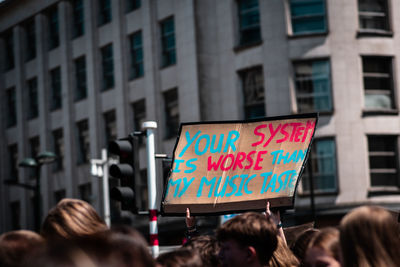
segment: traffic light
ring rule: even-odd
[[[121,202],[121,209],[135,213],[139,212],[136,204],[135,187],[135,178],[139,179],[140,172],[139,172],[138,149],[138,137],[131,134],[128,137],[109,142],[108,149],[110,154],[119,156],[119,164],[112,164],[109,169],[109,173],[111,177],[116,178],[120,180],[120,186],[111,188],[110,193],[110,197],[115,200]]]

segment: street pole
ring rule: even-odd
[[[147,139],[146,145],[147,147],[147,159],[148,163],[147,170],[148,190],[149,218],[149,224],[150,244],[152,252],[153,257],[156,258],[159,254],[159,247],[158,232],[157,219],[156,196],[157,196],[156,187],[156,178],[155,155],[155,150],[154,131],[157,127],[157,123],[153,121],[147,121],[142,124],[142,128],[146,131]]]
[[[41,211],[40,204],[41,200],[40,183],[40,174],[41,164],[39,164],[35,167],[36,177],[36,183],[34,193],[34,197],[35,201],[34,203],[35,211],[34,209],[35,215],[35,229],[38,233],[40,232],[41,220]]]
[[[109,228],[111,226],[110,215],[110,210],[109,191],[109,177],[108,164],[109,164],[107,155],[107,151],[106,149],[102,149],[103,173],[103,195],[104,215],[104,219],[106,223]]]

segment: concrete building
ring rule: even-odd
[[[352,207],[367,203],[380,204],[392,209],[400,209],[399,141],[400,123],[398,111],[400,102],[399,88],[400,26],[400,7],[395,0],[250,0],[246,1],[180,0],[122,0],[6,1],[0,3],[1,63],[0,81],[1,117],[0,146],[1,180],[17,179],[21,182],[32,183],[28,169],[17,167],[18,162],[41,151],[50,150],[61,156],[56,163],[42,167],[42,186],[43,210],[47,212],[61,197],[77,197],[87,199],[101,212],[102,206],[100,181],[90,175],[89,158],[99,158],[101,149],[112,139],[125,136],[146,120],[156,120],[159,126],[156,132],[156,152],[172,154],[179,122],[217,120],[231,120],[319,111],[320,117],[312,154],[316,216],[321,225],[335,222]],[[15,228],[32,228],[32,192],[0,183],[1,201],[0,232]],[[296,197],[296,212],[288,217],[292,222],[303,222],[302,216],[310,211],[309,171]],[[138,201],[145,210],[147,200],[145,174],[137,183]],[[141,169],[146,170],[145,152],[143,145],[140,149]],[[157,189],[162,192],[163,184],[159,162]],[[161,218],[161,222],[181,231],[182,227],[169,224],[170,219]]]

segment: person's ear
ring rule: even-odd
[[[257,261],[258,260],[257,253],[256,249],[252,246],[248,246],[247,249],[247,260],[251,262]]]

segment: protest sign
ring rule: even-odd
[[[303,114],[248,121],[237,121],[190,123],[182,123],[174,150],[171,170],[166,183],[161,205],[163,215],[184,215],[186,208],[190,208],[192,214],[221,214],[251,210],[264,210],[268,200],[272,207],[293,207],[293,199],[310,147],[314,134],[318,116],[314,114]]]

